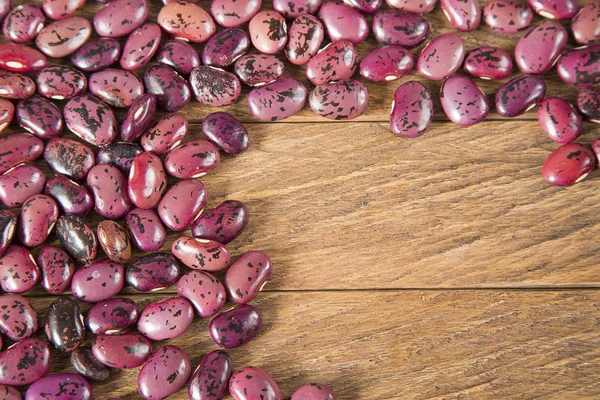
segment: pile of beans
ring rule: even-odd
[[[178,337],[187,331],[195,317],[210,318],[209,334],[217,345],[228,350],[248,343],[260,332],[264,317],[251,303],[273,272],[270,258],[260,251],[248,251],[233,261],[225,246],[240,235],[248,223],[248,207],[231,199],[207,211],[208,191],[199,178],[217,169],[222,155],[239,155],[248,148],[249,136],[241,121],[226,112],[213,112],[203,120],[204,139],[191,138],[187,119],[177,112],[194,99],[208,106],[229,106],[239,98],[243,85],[249,86],[248,108],[259,121],[278,121],[299,112],[307,101],[315,114],[338,121],[356,118],[366,111],[370,100],[366,84],[353,78],[357,71],[368,81],[383,82],[405,77],[414,68],[425,78],[443,81],[439,96],[445,115],[458,126],[471,126],[485,119],[491,109],[487,98],[470,76],[488,79],[507,79],[513,72],[513,57],[501,48],[481,47],[467,52],[461,35],[448,33],[435,37],[423,48],[415,62],[409,49],[426,42],[431,27],[423,15],[435,8],[436,0],[386,0],[390,9],[381,10],[382,0],[347,0],[347,4],[317,0],[273,0],[273,10],[261,11],[261,0],[212,0],[210,14],[194,2],[165,2],[155,22],[148,22],[147,0],[109,0],[91,21],[75,15],[86,0],[44,0],[42,6],[25,4],[12,8],[9,0],[0,0],[0,15],[5,42],[0,43],[0,132],[14,120],[27,132],[0,135],[0,201],[8,208],[0,210],[0,289],[0,330],[13,344],[0,354],[0,391],[6,399],[22,399],[15,387],[29,385],[24,399],[90,399],[93,391],[88,381],[107,381],[113,368],[139,368],[138,390],[145,399],[166,398],[189,382],[189,399],[218,399],[229,393],[236,399],[283,399],[277,384],[267,372],[251,365],[234,371],[232,359],[224,349],[207,354],[193,373],[189,356],[177,346],[166,345],[154,351],[152,342]],[[517,68],[524,73],[503,85],[494,98],[497,113],[512,118],[538,105],[538,122],[551,140],[562,144],[545,162],[541,173],[551,184],[568,185],[583,179],[595,166],[600,152],[600,139],[590,148],[574,142],[582,131],[582,116],[600,123],[600,68],[600,0],[591,1],[580,10],[574,0],[529,0],[529,6],[508,0],[489,0],[482,11],[477,0],[441,0],[441,7],[457,31],[474,31],[482,21],[499,34],[520,34],[514,53]],[[434,114],[432,94],[419,82],[408,81],[396,88],[390,118],[391,131],[398,136],[417,138],[429,128]],[[47,308],[45,328],[47,341],[34,336],[38,330],[37,313],[22,295],[40,284],[49,294],[58,295],[70,290],[73,297],[60,296]],[[581,87],[575,108],[562,98],[546,97],[543,75],[555,66],[565,83]],[[117,297],[125,284],[145,293],[177,285],[177,296],[148,305],[140,311],[133,299]],[[313,383],[301,387],[290,396],[292,400],[333,400],[333,395],[326,385]],[[47,374],[51,367],[51,346],[70,355],[76,373]],[[275,54],[282,52],[291,64],[303,65],[312,89],[285,73],[285,65]],[[547,21],[529,28],[534,12],[548,19],[569,20],[574,41],[584,47],[566,51],[568,32],[561,22]],[[372,33],[381,46],[360,60],[356,48],[371,33],[365,14],[372,14]],[[182,232],[192,230],[176,239],[169,252],[160,252],[169,231]],[[49,178],[31,162],[41,157],[55,174]],[[89,221],[92,210],[103,219],[94,230]],[[69,57],[70,64],[49,64],[50,60]],[[78,300],[91,305],[84,318]],[[113,109],[127,110],[120,123]],[[132,260],[133,249],[149,253]],[[80,140],[62,136],[65,127]],[[91,348],[83,346],[87,334],[92,334]],[[62,247],[48,244],[54,234]],[[235,307],[222,312],[227,298]],[[204,43],[200,54],[190,43]],[[142,80],[135,72],[145,67]],[[467,75],[455,75],[462,66]],[[223,283],[214,274],[221,272]]]

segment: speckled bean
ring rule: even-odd
[[[75,272],[75,264],[69,256],[63,249],[51,245],[47,245],[42,248],[38,254],[36,260],[42,275],[41,283],[44,289],[49,293],[54,295],[64,293],[70,286],[73,275]]]
[[[57,100],[70,99],[82,93],[87,88],[87,79],[83,73],[65,65],[52,65],[45,68],[36,75],[37,89],[40,95],[52,99]]]
[[[30,304],[27,299],[17,294],[4,294],[0,296],[0,332],[12,340],[16,341],[20,341],[28,338],[35,334],[38,329],[38,314]],[[2,394],[0,390],[0,395]]]
[[[136,99],[142,95],[144,91],[144,87],[140,79],[133,73],[129,71],[113,68],[108,68],[101,71],[92,73],[89,78],[89,88],[90,92],[111,106],[118,108],[127,108],[131,106]]]
[[[88,311],[86,315],[86,325],[92,334],[98,335],[106,333],[111,334],[120,333],[136,324],[139,314],[137,305],[133,300],[126,298],[112,298],[107,300],[101,301],[93,305]]]
[[[202,130],[206,138],[223,152],[230,155],[236,155],[242,153],[248,149],[248,134],[246,129],[242,123],[232,115],[225,112],[216,112],[208,115],[203,121],[202,126]]]
[[[271,376],[265,371],[258,367],[248,366],[240,369],[234,372],[229,382],[229,390],[234,400],[251,400],[262,396],[262,400],[282,400],[281,392],[277,384]]]
[[[216,27],[211,15],[202,8],[196,4],[174,1],[163,6],[159,12],[157,20],[162,29],[170,35],[179,39],[197,43],[201,43],[206,41],[216,32]]]
[[[319,8],[322,4],[322,0],[273,0],[272,2],[274,10],[278,12],[288,19],[293,19],[302,15],[311,14],[315,14]]]
[[[170,151],[167,155],[164,161],[164,165],[167,173],[172,176],[182,179],[193,178],[198,178],[214,170],[218,165],[220,161],[220,157],[218,149],[212,144],[205,140],[199,139],[184,144]]]
[[[304,107],[307,96],[307,88],[300,82],[293,77],[284,76],[278,80],[261,87],[253,89],[248,96],[248,105],[252,114],[258,119],[264,121],[273,121],[285,119],[300,111]]]
[[[14,110],[15,112],[14,106],[11,101],[0,98],[0,133],[12,122],[14,115]]]
[[[267,54],[272,54],[276,53],[284,48],[287,42],[287,25],[284,17],[276,11],[270,10],[265,10],[258,13],[251,19],[248,27],[251,41],[254,46],[259,52]]]
[[[0,397],[4,400],[22,400],[22,396],[18,390],[10,386],[4,385],[0,385]],[[2,19],[2,15],[0,13],[0,20]]]
[[[418,14],[423,14],[432,11],[436,4],[438,0],[386,0],[386,2],[391,8],[395,8],[403,11],[410,12]]]
[[[600,0],[592,0],[583,6],[579,12],[571,21],[571,31],[576,42],[580,44],[589,44],[600,40]]]
[[[114,262],[107,258],[103,258],[95,261],[85,268],[78,269],[74,275],[71,284],[71,290],[74,296],[80,300],[91,303],[102,301],[116,295],[123,288],[124,282],[124,268],[122,264]]]
[[[171,112],[177,111],[189,103],[191,97],[191,93],[187,81],[171,68],[165,65],[156,65],[149,68],[144,75],[144,84],[146,91],[155,95],[157,99],[158,106],[164,111]]]
[[[6,38],[17,43],[24,43],[33,41],[35,37],[42,29],[46,21],[46,17],[42,10],[38,5],[32,4],[20,4],[13,8],[5,17],[3,23],[3,33]]]
[[[0,43],[0,68],[4,69],[8,71],[24,73],[31,72],[38,72],[49,64],[45,55],[33,48],[24,45],[6,42],[4,43]]]
[[[519,3],[509,0],[488,0],[483,9],[483,15],[484,21],[490,28],[496,32],[504,34],[513,34],[529,26],[533,18],[534,13],[527,4]]]
[[[310,60],[306,66],[306,76],[311,83],[318,85],[336,81],[345,80],[351,78],[358,66],[358,54],[351,42],[346,40],[339,40],[332,42],[322,49],[314,56]]]
[[[86,0],[43,0],[42,5],[44,13],[50,18],[55,20],[59,20],[70,16],[74,14],[79,9],[84,5]]]
[[[192,223],[202,212],[207,202],[207,195],[206,188],[203,183],[196,179],[185,179],[178,182],[169,189],[160,200],[157,211],[163,223],[170,229],[174,231],[182,231],[188,229]]]
[[[93,199],[89,192],[83,187],[64,176],[60,175],[57,175],[47,180],[45,187],[44,193],[54,198],[60,207],[62,212],[66,214],[72,214],[80,216],[85,216],[93,208]]]
[[[0,384],[12,386],[22,386],[30,384],[37,381],[45,375],[50,369],[52,362],[49,345],[47,342],[34,338],[29,338],[16,343],[4,351],[0,353]]]
[[[127,188],[129,197],[132,203],[136,206],[143,209],[150,209],[155,207],[161,199],[167,187],[167,177],[161,160],[155,154],[148,152],[142,152],[135,157],[131,166],[129,173]]]
[[[553,21],[548,21],[528,29],[516,44],[514,56],[518,67],[523,73],[530,74],[541,74],[547,72],[554,64],[566,46],[568,37],[567,31],[560,23]]]
[[[249,251],[240,256],[229,268],[226,273],[224,282],[228,292],[228,298],[233,302],[237,304],[244,304],[253,300],[264,286],[272,273],[272,263],[269,257],[265,253],[258,251]]]
[[[94,15],[93,22],[95,30],[100,36],[113,37],[120,37],[128,35],[142,24],[148,18],[148,6],[146,0],[112,0],[109,4]]]
[[[128,188],[127,179],[123,173],[116,167],[109,164],[101,164],[92,168],[87,175],[87,185],[94,197],[95,209],[100,216],[110,219],[118,219],[122,217],[133,207],[128,195]]]
[[[597,162],[594,154],[592,150],[585,146],[575,142],[571,142],[563,145],[550,154],[545,161],[542,167],[542,176],[549,184],[560,186],[568,186],[581,181],[593,170]]]
[[[109,369],[98,360],[96,358],[90,348],[79,347],[71,352],[70,362],[73,368],[79,374],[85,378],[97,382],[102,382],[107,381],[110,377]]]
[[[91,24],[87,18],[75,16],[77,17],[70,17],[56,21],[42,29],[38,34],[35,41],[37,48],[46,55],[50,57],[59,58],[65,57],[72,54],[84,45],[90,37],[92,32]]]
[[[181,236],[173,242],[171,249],[173,255],[179,259],[182,263],[191,268],[214,272],[223,270],[228,267],[231,259],[230,255],[226,248],[218,242],[212,240],[202,239],[197,239],[186,236]]]
[[[191,362],[189,356],[182,350],[176,346],[166,345],[158,350],[150,356],[141,369],[138,376],[138,390],[144,399],[162,399],[169,396],[179,390],[187,381],[191,372]]]
[[[372,51],[364,57],[360,64],[360,74],[366,79],[371,81],[380,82],[395,80],[408,74],[413,69],[414,61],[411,53],[401,46],[395,45],[387,45]]]
[[[111,220],[104,220],[98,224],[97,231],[98,240],[105,254],[114,262],[123,263],[127,262],[131,257],[131,246],[127,232],[119,223]]]
[[[447,18],[451,23],[453,27],[461,31],[471,31],[477,29],[481,21],[481,9],[478,0],[440,0],[440,4],[443,11]]]
[[[537,112],[538,121],[542,129],[548,136],[552,140],[558,143],[568,143],[574,141],[581,134],[583,124],[581,116],[569,102],[564,99],[556,97],[547,97],[541,102]]]
[[[79,306],[75,300],[71,297],[61,296],[52,302],[47,311],[46,318],[45,332],[50,342],[58,349],[62,351],[72,351],[81,345],[85,337],[85,327]]]
[[[193,321],[194,315],[194,310],[191,304],[187,299],[180,297],[175,297],[150,304],[144,308],[140,315],[137,325],[138,330],[147,337],[152,340],[157,340],[173,339],[185,333]]]
[[[110,164],[120,169],[123,173],[127,173],[131,167],[134,157],[143,152],[143,149],[136,143],[124,143],[114,142],[99,149],[96,158],[97,164]]]
[[[275,81],[283,76],[285,69],[284,65],[276,56],[260,54],[250,54],[241,57],[235,64],[234,69],[235,72],[242,82],[249,86],[262,86]]]
[[[420,82],[410,81],[399,86],[395,92],[390,117],[390,124],[392,132],[398,136],[413,138],[420,136],[429,129],[433,117],[434,111],[432,98],[430,93]]]
[[[317,114],[328,119],[337,120],[348,120],[356,118],[363,114],[367,109],[369,102],[369,95],[367,87],[360,81],[350,79],[336,83],[320,85],[315,87],[311,93],[309,99],[310,105],[313,111]]]
[[[144,150],[160,155],[165,154],[179,145],[186,136],[189,128],[188,120],[181,114],[174,113],[160,116],[149,130],[143,134],[140,141]]]
[[[194,373],[190,381],[190,385],[188,391],[188,395],[191,400],[207,400],[223,398],[228,392],[228,383],[233,372],[233,363],[231,358],[227,352],[222,350],[217,350],[209,353],[204,356]]]
[[[523,75],[512,79],[503,85],[498,91],[495,96],[495,107],[497,112],[501,115],[507,117],[514,117],[524,113],[542,101],[546,91],[546,86],[543,78],[535,75]]]
[[[59,373],[46,376],[35,382],[30,386],[25,394],[24,400],[50,399],[55,400],[92,400],[92,389],[86,379],[78,374],[70,373]]]
[[[92,350],[95,357],[103,364],[109,367],[119,369],[140,367],[148,358],[152,351],[152,344],[147,338],[140,334],[136,333],[126,333],[128,334],[114,335],[102,334],[94,338],[92,344]]]
[[[100,39],[87,43],[84,45],[71,56],[71,63],[77,68],[83,71],[92,72],[108,67],[117,61],[121,52],[121,45],[116,39],[110,38],[100,38]]]
[[[17,106],[16,111],[17,123],[26,130],[43,139],[50,139],[59,135],[62,131],[63,125],[62,114],[58,107],[48,100],[39,96],[34,96],[20,101]]]
[[[579,10],[579,7],[576,0],[528,0],[528,3],[537,14],[548,19],[554,19],[565,20],[573,18]]]
[[[368,23],[363,15],[357,10],[347,5],[340,2],[327,2],[320,7],[318,15],[325,28],[327,35],[331,41],[338,40],[348,40],[355,45],[357,45],[365,40],[369,32],[369,28]]]
[[[477,85],[473,81],[471,78],[463,76],[452,76],[445,80],[440,89],[440,101],[443,109],[446,115],[451,121],[460,126],[470,126],[480,122],[487,117],[489,110],[489,103],[485,95]]]
[[[587,119],[593,122],[600,123],[600,88],[596,87],[588,87],[580,90],[577,97],[577,106],[582,115]]]
[[[374,34],[376,39],[380,44],[387,45],[392,44],[410,48],[418,45],[424,41],[430,34],[430,27],[428,21],[424,18],[417,14],[396,10],[383,10],[374,15],[372,25]]]
[[[17,233],[20,241],[24,246],[32,248],[37,246],[45,242],[53,228],[59,216],[59,209],[55,200],[48,196],[43,194],[37,194],[26,200],[22,207],[20,212]]]
[[[219,32],[210,38],[203,47],[202,54],[202,63],[220,68],[224,68],[233,64],[236,60],[247,52],[250,45],[250,39],[248,35],[244,30],[235,28],[236,29],[227,29]]]
[[[238,99],[241,93],[241,83],[237,76],[225,70],[206,65],[202,65],[193,69],[190,74],[189,82],[197,101],[203,104],[215,107],[224,106],[232,104]]]
[[[156,109],[156,96],[150,93],[146,93],[137,98],[130,107],[121,125],[121,139],[127,142],[130,142],[135,140],[148,130]]]
[[[312,383],[303,385],[294,391],[291,396],[290,400],[335,400],[333,393],[331,389],[325,385],[318,383]]]
[[[471,75],[484,79],[503,79],[509,77],[513,71],[513,66],[512,59],[509,53],[502,49],[493,47],[480,47],[469,52],[466,57],[464,63],[464,69]]]
[[[97,241],[94,232],[79,216],[70,214],[61,216],[58,220],[56,226],[56,235],[60,241],[64,249],[77,261],[83,264],[88,264],[96,258],[97,254]]]
[[[19,207],[31,196],[39,194],[43,191],[46,177],[40,169],[32,165],[24,164],[16,167],[0,175],[0,200],[6,207]]]
[[[124,45],[122,55],[120,60],[120,64],[123,69],[130,70],[134,70],[145,66],[152,58],[157,51],[160,44],[161,34],[161,28],[155,23],[146,23],[135,30],[130,34]]]
[[[230,349],[239,347],[249,342],[256,337],[261,330],[263,319],[259,310],[251,305],[245,304],[241,304],[234,308],[219,314],[209,323],[209,332],[214,342],[221,347]]]
[[[0,287],[4,292],[21,294],[30,290],[39,282],[40,276],[39,269],[33,257],[26,248],[15,244],[10,244],[0,259]]]
[[[87,142],[96,146],[103,146],[111,142],[117,136],[118,126],[117,120],[111,108],[96,97],[88,94],[83,94],[72,99],[65,105],[64,112],[64,117],[67,127],[76,135]]]
[[[295,18],[289,30],[288,37],[288,41],[285,48],[285,54],[287,58],[292,64],[299,65],[306,64],[318,51],[324,38],[324,27],[317,17],[305,14]]]
[[[125,278],[128,284],[139,291],[145,292],[161,290],[175,284],[181,275],[181,267],[176,258],[168,253],[154,253],[142,256],[133,261],[127,268],[125,274]]]
[[[243,24],[251,20],[251,19],[260,9],[262,4],[262,0],[213,0],[211,3],[210,11],[216,22],[225,27],[235,27]]]
[[[0,175],[20,164],[36,160],[44,152],[44,144],[42,140],[28,133],[14,133],[0,136],[0,149],[2,149],[2,153],[0,153]]]
[[[600,44],[596,44],[581,48],[571,50],[564,53],[559,59],[556,66],[558,74],[565,83],[580,86],[590,86],[600,83]]]
[[[180,74],[189,74],[193,68],[200,66],[200,57],[197,51],[189,44],[181,40],[173,39],[167,41],[162,44],[156,55],[156,61],[172,68]]]
[[[226,293],[225,288],[219,280],[208,272],[200,271],[191,271],[183,275],[179,280],[177,290],[179,296],[187,299],[193,306],[198,314],[203,318],[211,317],[219,312],[225,304],[226,298]]]
[[[0,71],[0,97],[10,99],[22,99],[27,98],[33,95],[36,89],[36,85],[32,79],[22,74],[9,72]]]
[[[193,224],[192,229],[192,233],[194,237],[217,241],[222,244],[228,244],[239,236],[247,226],[249,217],[248,209],[242,202],[234,200],[227,200],[216,207],[203,213]]]
[[[143,210],[136,207],[126,215],[124,221],[134,246],[140,250],[150,252],[155,251],[161,248],[166,240],[166,231],[158,216],[154,210]]]
[[[455,73],[462,65],[465,55],[465,42],[460,36],[454,33],[447,33],[435,37],[421,52],[418,57],[416,67],[418,72],[423,76],[429,79],[436,80],[441,80]]]
[[[76,180],[83,180],[95,164],[95,157],[93,152],[90,147],[80,142],[62,137],[58,137],[52,139],[48,142],[44,151],[44,159],[50,168],[55,172],[66,176]]]

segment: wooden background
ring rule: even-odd
[[[204,178],[212,207],[229,198],[246,202],[251,215],[248,229],[227,248],[236,256],[248,250],[263,250],[272,257],[275,274],[255,302],[265,316],[264,330],[252,343],[230,352],[236,369],[249,364],[263,367],[274,376],[286,396],[302,384],[317,381],[329,385],[341,400],[375,399],[594,398],[600,397],[600,276],[598,265],[600,254],[599,172],[570,188],[551,187],[542,180],[540,168],[547,155],[557,147],[540,131],[534,111],[509,121],[492,112],[486,121],[466,129],[447,122],[437,100],[440,82],[425,81],[415,72],[400,80],[382,84],[368,83],[371,99],[369,111],[355,121],[332,122],[314,115],[307,105],[301,113],[278,123],[260,123],[252,117],[246,105],[247,88],[236,105],[224,108],[245,122],[250,135],[250,151],[239,157],[224,157],[216,172]],[[407,80],[421,80],[436,97],[436,120],[426,135],[417,139],[397,139],[389,130],[388,117],[394,89]],[[96,400],[113,396],[139,400],[136,384],[137,369],[114,371],[111,381],[93,386]],[[195,367],[205,353],[217,349],[207,333],[208,320],[197,319],[185,335],[170,342],[189,351]],[[475,32],[461,33],[469,50],[482,45],[496,45],[512,52],[519,35],[498,35],[483,26]],[[212,109],[194,101],[181,112],[191,120],[189,140],[203,137],[199,124]],[[561,95],[573,101],[578,89],[564,85],[553,71],[547,75],[548,95]],[[151,294],[137,294],[130,287],[123,292],[143,305],[175,295],[174,288]],[[438,7],[425,17],[430,21],[433,36],[453,30]],[[29,295],[41,318],[52,299],[40,289]],[[599,126],[586,122],[580,142],[589,144],[600,134]],[[56,352],[52,372],[71,371],[67,355]],[[478,81],[490,100],[503,82]],[[372,36],[357,48],[362,56],[377,46]],[[79,15],[91,16],[101,5],[90,0]],[[289,74],[301,78],[304,69],[286,64]],[[151,21],[155,19],[161,3],[152,0]],[[185,389],[171,398],[187,399]],[[208,9],[209,0],[201,0],[201,5]],[[178,235],[172,234],[165,250]],[[415,57],[422,46],[412,50]]]

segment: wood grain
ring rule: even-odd
[[[535,291],[479,291],[389,291],[345,292],[264,293],[255,302],[264,314],[265,324],[263,333],[246,346],[231,351],[235,369],[247,365],[260,365],[272,374],[286,396],[302,384],[317,381],[331,386],[339,400],[428,399],[463,399],[550,398],[573,399],[596,398],[600,395],[600,337],[598,333],[600,294],[596,291]],[[190,354],[195,367],[205,353],[217,349],[208,335],[206,320],[196,320],[185,335],[170,341]],[[128,400],[140,399],[135,384],[138,369],[115,371],[110,382],[93,386],[98,400],[118,395]],[[55,352],[53,372],[72,371],[65,355]],[[161,299],[164,295],[132,296],[141,305]],[[34,308],[43,309],[49,305],[50,297],[31,298]],[[187,399],[183,389],[169,399]],[[165,344],[155,343],[155,348]]]

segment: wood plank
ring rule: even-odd
[[[597,398],[600,394],[600,335],[598,330],[600,291],[507,291],[480,291],[413,291],[321,292],[262,294],[256,303],[266,318],[264,331],[249,345],[231,351],[235,368],[250,365],[260,366],[271,372],[286,396],[303,383],[318,381],[331,386],[339,400],[364,399],[408,399],[551,398],[572,399]],[[190,354],[195,367],[204,354],[216,349],[207,332],[207,320],[196,320],[186,334],[168,342],[181,347]],[[138,399],[136,384],[137,369],[114,372],[110,382],[93,385],[96,399],[118,396],[131,400]],[[52,372],[72,371],[65,354],[55,352]],[[51,297],[31,298],[34,307],[42,309],[48,306]],[[142,306],[162,296],[133,296]],[[187,399],[185,391],[181,389],[172,399]],[[167,343],[156,343],[155,348]]]
[[[356,121],[384,121],[388,119],[394,91],[400,84],[410,80],[415,80],[424,84],[432,92],[436,113],[435,119],[447,120],[437,99],[441,82],[426,80],[414,70],[408,76],[392,82],[384,83],[366,82],[370,93],[370,106],[366,113]],[[512,35],[497,34],[483,24],[476,32],[459,33],[466,43],[467,51],[482,46],[494,46],[506,49],[512,54],[520,34]],[[218,110],[230,112],[244,122],[257,122],[247,108],[247,96],[249,89],[244,87],[241,98],[234,105],[217,109],[203,105],[194,100],[180,112],[192,121],[199,122],[208,113]],[[548,86],[547,95],[564,97],[574,103],[578,88],[564,84],[554,70],[544,75]],[[442,33],[455,32],[439,7],[424,16],[432,25],[430,39]],[[281,122],[332,122],[313,113],[308,103],[301,112]],[[286,73],[299,79],[311,90],[314,86],[304,77],[304,66],[295,66],[288,62],[282,52],[278,57],[286,62]],[[477,81],[492,104],[494,95],[500,86],[511,78],[500,81]],[[370,51],[380,46],[371,32],[367,40],[356,48],[362,58]],[[76,14],[90,18],[104,6],[100,3],[90,1]],[[149,21],[155,21],[162,3],[158,0],[150,2]],[[536,119],[535,110],[523,115],[520,119]],[[27,2],[41,4],[41,0],[14,0],[15,5]],[[410,51],[416,58],[424,44]],[[505,120],[493,111],[488,118]],[[273,8],[270,1],[264,1],[263,9]],[[67,60],[51,59],[51,63],[69,62]],[[544,21],[536,15],[533,24]],[[193,44],[195,48],[201,51],[203,44]],[[208,2],[201,3],[205,10],[209,8]],[[512,77],[518,76],[519,72],[515,65],[515,72]],[[141,78],[144,69],[136,71]],[[368,16],[369,25],[373,16]],[[163,40],[168,39],[165,34]],[[358,72],[354,78],[359,77]],[[575,43],[570,43],[571,48]]]

